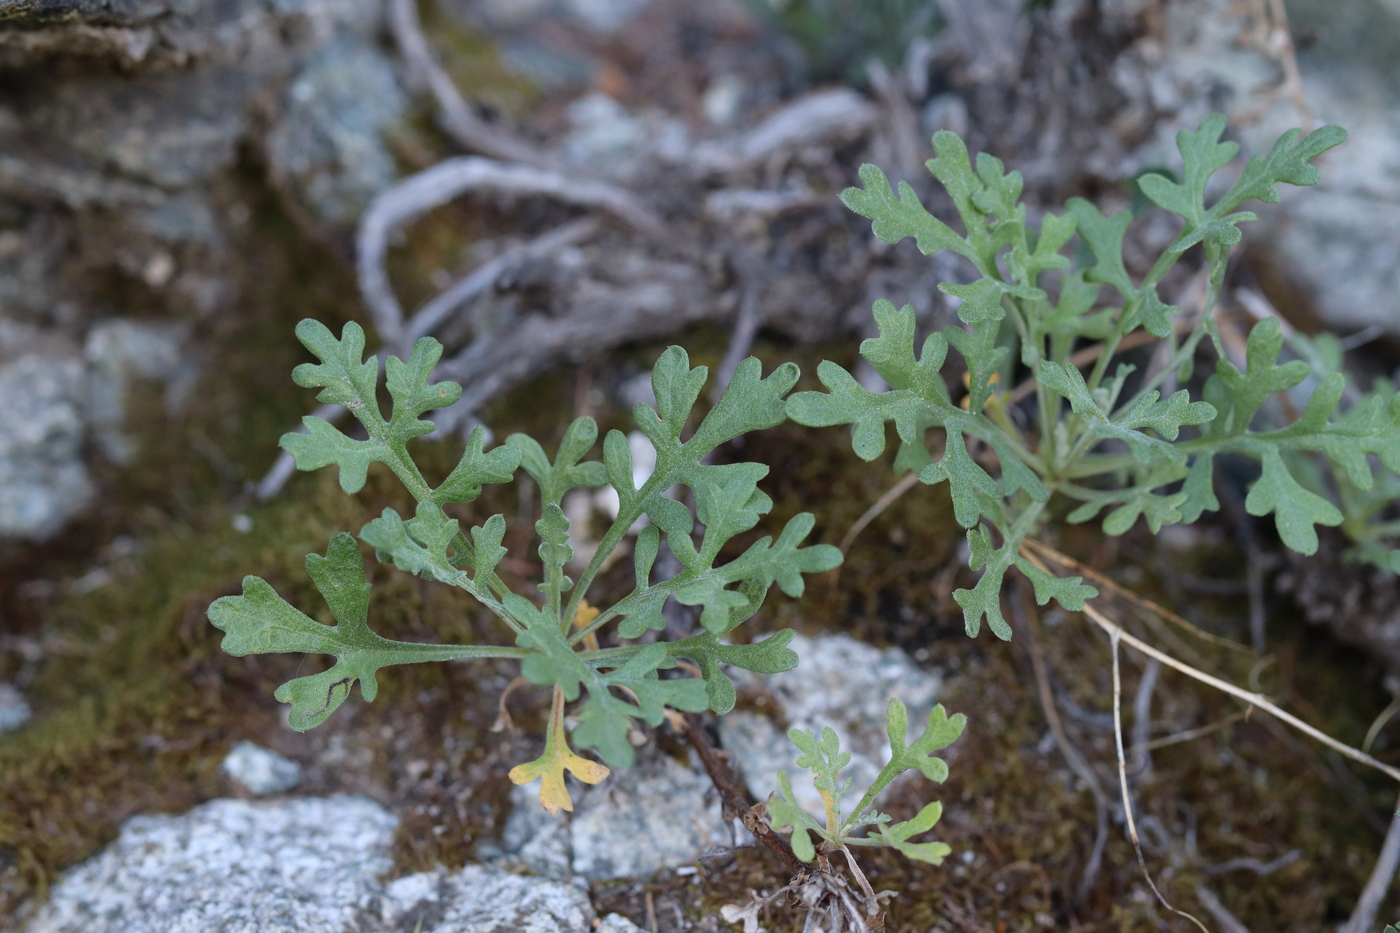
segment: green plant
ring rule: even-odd
[[[930,712],[927,728],[911,746],[907,744],[907,710],[901,701],[892,698],[887,705],[887,731],[892,755],[849,814],[842,814],[842,803],[852,789],[853,779],[842,779],[839,772],[851,762],[851,753],[840,751],[838,734],[827,726],[820,735],[794,728],[787,735],[800,752],[796,764],[812,771],[813,782],[823,801],[824,819],[816,819],[799,806],[788,773],[778,772],[779,793],[770,797],[766,806],[773,829],[790,833],[792,853],[803,862],[816,862],[816,871],[799,870],[788,884],[765,896],[753,893],[746,905],[728,904],[720,909],[725,921],[743,925],[744,933],[759,933],[761,914],[776,903],[802,904],[809,912],[803,929],[866,931],[884,929],[883,901],[894,896],[894,891],[876,892],[857,862],[851,847],[888,847],[912,859],[938,865],[952,851],[948,845],[937,841],[915,842],[911,839],[932,829],[943,814],[940,802],[927,803],[913,818],[897,823],[873,808],[878,797],[902,772],[916,771],[938,784],[948,777],[947,763],[931,754],[958,739],[966,724],[961,714],[949,718],[941,704]],[[842,853],[855,889],[832,866],[832,856]]]
[[[798,806],[789,775],[781,770],[777,777],[780,796],[770,799],[768,807],[774,828],[790,827],[793,852],[806,863],[818,857],[824,869],[832,852],[843,852],[855,867],[849,846],[882,846],[892,848],[915,860],[938,864],[951,852],[949,845],[935,841],[912,843],[910,838],[931,830],[942,815],[941,802],[927,803],[913,819],[890,825],[890,817],[873,809],[878,796],[902,773],[915,770],[934,783],[942,783],[948,776],[947,764],[931,753],[949,745],[962,734],[966,721],[962,713],[949,718],[941,704],[932,709],[925,732],[911,745],[907,745],[907,711],[901,700],[890,699],[887,709],[887,731],[891,748],[891,757],[848,815],[843,816],[841,806],[852,787],[852,779],[841,779],[838,772],[850,762],[851,753],[839,751],[838,736],[829,726],[820,735],[791,728],[787,735],[800,752],[795,764],[812,772],[813,782],[824,803],[824,821],[813,818]],[[875,835],[855,835],[867,827],[875,827]]]
[[[1356,492],[1373,490],[1376,466],[1400,472],[1400,400],[1380,389],[1338,412],[1347,381],[1337,370],[1322,377],[1293,423],[1270,427],[1266,403],[1307,380],[1311,366],[1300,359],[1280,363],[1281,327],[1270,317],[1252,327],[1241,367],[1230,361],[1214,311],[1230,247],[1242,239],[1238,224],[1256,216],[1236,209],[1248,199],[1277,202],[1276,184],[1313,185],[1319,178],[1311,160],[1346,139],[1338,127],[1284,133],[1268,152],[1251,157],[1226,193],[1207,204],[1207,184],[1238,152],[1235,143],[1219,141],[1226,121],[1217,115],[1176,138],[1185,167],[1179,183],[1149,172],[1137,181],[1148,200],[1182,218],[1182,229],[1141,279],[1128,273],[1122,243],[1133,215],[1125,209],[1107,218],[1087,200],[1071,199],[1064,214],[1047,213],[1037,226],[1027,220],[1020,175],[985,153],[971,161],[963,141],[950,131],[937,133],[929,169],[950,195],[965,230],[961,235],[929,213],[906,182],[895,193],[880,168],[867,164],[859,171],[864,188],[846,189],[841,198],[853,210],[872,219],[875,236],[892,243],[909,235],[925,255],[948,248],[966,258],[980,276],[970,284],[942,283],[939,290],[963,300],[958,310],[962,323],[928,335],[916,357],[914,311],[882,300],[873,307],[881,336],[862,342],[861,353],[890,385],[884,392],[867,389],[838,364],[823,361],[817,373],[829,392],[798,392],[788,400],[789,416],[806,426],[852,425],[855,454],[871,461],[886,449],[885,422],[893,422],[901,443],[894,464],[929,485],[948,481],[956,520],[967,532],[971,567],[983,573],[974,588],[956,591],[969,636],[979,632],[983,619],[1000,639],[1012,635],[999,607],[1004,575],[1014,565],[1028,577],[1042,606],[1051,598],[1074,611],[1097,592],[1076,577],[1054,577],[1020,555],[1021,542],[1039,526],[1056,494],[1073,503],[1066,520],[1085,522],[1108,510],[1101,527],[1118,536],[1143,517],[1153,531],[1220,507],[1213,488],[1214,458],[1227,453],[1255,459],[1262,471],[1248,492],[1245,508],[1256,517],[1272,513],[1284,544],[1307,555],[1317,550],[1316,524],[1339,525],[1344,515],[1325,493],[1322,469]],[[1196,319],[1160,298],[1157,287],[1188,250],[1199,245],[1204,255],[1207,291]],[[1125,341],[1139,330],[1164,344],[1157,363],[1141,374],[1130,363],[1113,364]],[[1196,392],[1183,387],[1162,398],[1166,386],[1188,382],[1196,371],[1198,346],[1208,336],[1216,352],[1215,370]],[[947,375],[963,376],[968,391],[957,400]],[[948,366],[950,347],[963,359],[965,375]],[[1298,464],[1311,455],[1318,459],[1311,481]],[[1024,390],[1005,391],[1024,375]]]
[[[422,475],[406,445],[435,427],[421,416],[458,400],[460,386],[428,381],[443,349],[433,338],[420,338],[407,361],[388,357],[384,374],[393,412],[384,419],[378,402],[378,361],[364,359],[365,333],[351,322],[338,340],[324,325],[306,319],[296,335],[320,362],[298,365],[292,377],[301,387],[320,388],[319,401],[347,406],[368,435],[357,440],[315,416],[303,419],[308,432],[284,434],[281,443],[304,471],[335,464],[345,493],[359,492],[373,462],[388,466],[417,501],[415,516],[406,520],[391,508],[362,528],[358,537],[382,560],[411,573],[467,591],[514,635],[514,645],[445,645],[396,642],[374,634],[367,623],[370,591],[359,546],[349,533],[336,534],[324,555],[308,554],[306,568],[338,624],[323,625],[287,603],[261,577],[245,577],[242,595],[219,598],[208,609],[210,621],[226,633],[221,646],[230,654],[293,652],[334,655],[337,663],[321,673],[295,678],[276,690],[277,699],[289,703],[292,728],[304,731],[325,721],[359,682],[362,699],[374,700],[379,669],[397,664],[468,659],[518,659],[525,679],[554,688],[543,756],[511,770],[517,784],[541,779],[540,802],[552,812],[572,808],[563,772],[596,784],[609,768],[575,754],[569,747],[563,708],[587,691],[571,735],[576,746],[594,749],[609,767],[626,768],[635,756],[627,734],[635,718],[657,725],[665,708],[725,713],[735,705],[735,690],[721,664],[772,674],[797,664],[788,629],[752,645],[728,645],[719,640],[755,614],[774,583],[791,597],[803,593],[803,575],[835,568],[841,555],[832,545],[799,546],[815,524],[810,512],[791,518],[777,538],[762,537],[731,561],[718,560],[726,543],[753,528],[773,503],[757,486],[768,470],[760,463],[708,463],[714,449],[747,432],[772,427],[785,419],[784,398],[799,376],[790,362],[764,378],[756,358],[742,363],[719,401],[682,440],[707,374],[675,346],[663,353],[651,374],[657,405],[634,408],[636,424],[656,450],[656,469],[638,489],[627,438],[617,430],[607,433],[601,461],[583,460],[598,438],[592,418],[572,421],[552,461],[536,441],[519,433],[487,452],[482,429],[474,430],[458,465],[435,487]],[[521,465],[540,490],[541,516],[536,524],[543,580],[527,594],[514,591],[497,571],[504,556],[505,518],[498,513],[466,532],[444,509],[476,499],[484,484],[510,482]],[[561,500],[572,488],[612,485],[620,502],[618,513],[575,583],[564,573],[573,555]],[[636,589],[607,608],[592,609],[584,599],[605,563],[644,517],[633,551]],[[703,633],[682,640],[639,643],[648,632],[664,630],[662,605],[670,597],[699,608]],[[682,568],[674,578],[653,582],[651,577],[663,535]],[[662,678],[680,659],[693,661],[703,677]],[[694,511],[667,493],[679,483],[694,495]],[[596,635],[613,622],[618,644],[599,647]],[[705,526],[697,544],[696,519]]]

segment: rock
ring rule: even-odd
[[[613,177],[624,178],[649,161],[658,157],[667,161],[682,161],[690,151],[689,133],[681,122],[656,109],[635,116],[613,98],[601,92],[592,92],[569,104],[568,114],[572,127],[563,147],[565,157],[572,162],[587,165],[594,170]]]
[[[0,333],[0,388],[17,379],[37,389],[21,394],[23,411],[0,414],[0,536],[42,539],[85,505],[92,489],[79,453],[85,446],[120,464],[133,453],[121,431],[127,382],[132,377],[167,379],[171,403],[188,387],[200,360],[185,346],[191,320],[235,312],[246,267],[229,245],[247,221],[248,205],[227,203],[248,180],[231,178],[242,156],[267,167],[294,215],[319,239],[348,243],[358,212],[397,172],[380,130],[400,119],[408,102],[380,40],[383,0],[219,0],[41,0],[0,6],[0,322],[36,330],[43,349],[26,361]],[[71,349],[86,346],[89,370]],[[162,324],[133,323],[136,315]]]
[[[556,881],[511,874],[501,870],[472,865],[452,873],[444,869],[397,879],[386,887],[380,903],[380,916],[387,930],[419,930],[423,933],[571,933],[586,933],[596,918],[585,889]]]
[[[260,796],[285,792],[295,788],[301,779],[300,767],[297,763],[248,741],[235,742],[219,769],[255,796]]]
[[[790,645],[802,660],[794,670],[760,678],[747,672],[734,672],[735,681],[749,690],[766,690],[775,702],[778,712],[790,727],[818,733],[828,725],[838,734],[842,750],[852,752],[852,760],[842,774],[853,779],[856,792],[861,794],[890,757],[886,728],[886,708],[890,697],[902,699],[907,708],[911,740],[920,733],[941,689],[941,675],[919,668],[902,650],[873,648],[842,634],[809,638],[798,635]],[[796,749],[771,717],[739,709],[719,719],[721,741],[753,795],[761,801],[776,790],[776,773],[784,769],[792,779],[798,803],[810,812],[820,814],[824,807],[808,773],[795,767]]]
[[[337,230],[352,227],[372,197],[392,182],[397,174],[393,158],[384,141],[383,132],[402,121],[408,101],[385,55],[361,38],[346,36],[332,42],[312,56],[287,88],[281,118],[266,137],[266,150],[274,178],[292,198],[306,205],[318,220]]]
[[[1366,0],[1349,6],[1345,14],[1326,0],[1303,0],[1288,7],[1293,35],[1316,35],[1297,55],[1303,90],[1316,124],[1334,123],[1348,130],[1349,140],[1320,160],[1321,184],[1305,191],[1280,184],[1281,206],[1271,209],[1252,202],[1244,206],[1261,214],[1261,222],[1245,233],[1265,260],[1270,296],[1281,308],[1345,334],[1369,327],[1400,336],[1400,87],[1394,76],[1394,50],[1400,39],[1400,10],[1385,0]],[[1161,112],[1153,138],[1134,152],[1126,174],[1153,165],[1179,165],[1172,138],[1179,127],[1193,128],[1209,113],[1222,110],[1231,120],[1230,135],[1241,143],[1244,155],[1267,150],[1281,133],[1305,121],[1289,96],[1275,92],[1282,70],[1252,30],[1258,27],[1227,0],[1192,0],[1167,6],[1165,37],[1136,53],[1146,59],[1135,64],[1126,56],[1115,73],[1120,83]]]
[[[186,327],[168,323],[113,320],[101,322],[90,330],[83,349],[87,361],[88,389],[82,416],[101,453],[113,463],[128,463],[135,454],[135,449],[123,430],[126,411],[124,403],[132,379],[161,382],[167,385],[166,409],[171,415],[177,411],[198,375],[197,359],[184,353]]]
[[[550,817],[538,804],[536,785],[517,788],[511,797],[514,808],[506,825],[498,858],[514,862],[548,877],[567,878],[576,875],[595,881],[630,877],[645,878],[663,869],[688,864],[713,847],[732,844],[731,835],[722,818],[708,777],[653,748],[641,750],[633,768],[614,772],[604,783],[590,788],[572,784],[576,808],[571,816]]]
[[[0,682],[0,733],[16,729],[25,724],[31,717],[32,713],[22,694],[11,684]]]
[[[511,792],[512,809],[504,828],[499,846],[485,845],[480,851],[484,859],[522,868],[547,878],[566,879],[573,877],[573,855],[569,816],[562,813],[555,818],[539,805],[537,785],[516,785]],[[577,806],[583,794],[577,781],[567,778]]]
[[[388,852],[398,820],[380,805],[362,797],[297,798],[276,803],[215,800],[181,816],[138,816],[126,821],[116,842],[102,853],[66,873],[54,887],[50,899],[26,928],[27,933],[270,933],[349,931],[382,890],[377,878],[393,866]]]
[[[647,5],[650,0],[566,0],[567,11],[573,19],[595,33],[607,34],[616,32],[637,16]]]
[[[639,756],[636,764],[604,784],[591,789],[578,806],[570,822],[574,871],[591,880],[648,876],[662,869],[690,863],[717,845],[731,842],[709,779],[691,767],[655,751]]]
[[[86,381],[81,357],[56,342],[40,340],[22,329],[7,326],[0,318],[0,398],[8,400],[0,409],[0,536],[47,537],[91,501],[93,490],[82,457]]]
[[[363,797],[341,795],[323,798],[294,798],[277,802],[214,800],[182,816],[136,816],[125,823],[116,842],[104,852],[68,872],[53,888],[50,899],[24,929],[26,933],[320,933],[587,933],[636,933],[637,927],[616,914],[597,922],[586,888],[472,864],[454,872],[441,868],[383,883],[377,879],[392,868],[390,850],[398,820],[380,805]]]

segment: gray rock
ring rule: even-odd
[[[574,872],[592,880],[648,876],[662,869],[692,862],[709,849],[732,842],[708,777],[668,756],[649,750],[633,767],[590,789],[580,800],[570,824]]]
[[[616,32],[637,16],[647,5],[650,0],[567,0],[565,5],[571,17],[592,31],[605,34]]]
[[[485,859],[519,867],[547,878],[567,879],[573,876],[573,852],[569,816],[563,813],[556,817],[544,810],[538,802],[538,784],[516,785],[511,790],[512,809],[503,831],[500,845],[497,849],[488,845],[481,851]],[[566,776],[572,794],[577,798],[583,795],[578,782]]]
[[[419,930],[424,933],[586,933],[596,917],[585,889],[556,881],[512,874],[501,870],[472,865],[453,873],[443,869],[400,878],[388,885],[380,902],[380,916],[387,930]]]
[[[708,777],[654,749],[642,749],[633,768],[615,772],[602,784],[590,787],[570,784],[576,807],[572,815],[549,816],[538,804],[536,784],[516,789],[512,796],[513,810],[504,831],[499,857],[551,878],[582,877],[591,880],[649,876],[662,869],[688,864],[715,846],[732,844],[732,837],[721,816]]]
[[[128,463],[135,453],[132,443],[123,430],[126,413],[125,399],[132,379],[162,382],[168,386],[166,409],[173,415],[198,376],[197,362],[183,353],[187,328],[170,323],[115,320],[100,323],[89,331],[83,352],[87,360],[88,392],[82,416],[99,449],[106,458],[115,463]]]
[[[384,883],[377,880],[393,866],[389,853],[398,819],[366,797],[341,796],[322,798],[295,798],[274,803],[217,799],[181,816],[143,816],[130,819],[109,849],[67,873],[53,889],[50,900],[24,929],[26,933],[331,933],[543,933],[636,933],[637,928],[616,914],[597,922],[586,888],[472,864],[456,872],[441,868]]]
[[[886,728],[886,708],[890,697],[901,699],[907,707],[911,738],[919,734],[941,690],[941,675],[920,669],[901,649],[879,650],[841,634],[810,638],[799,636],[789,645],[802,659],[794,670],[761,678],[746,672],[735,672],[735,682],[770,693],[788,726],[818,733],[828,725],[838,734],[842,750],[852,752],[852,760],[842,774],[853,779],[856,791],[861,793],[890,757]],[[783,769],[790,775],[799,804],[813,813],[822,813],[823,803],[808,774],[794,766],[797,750],[771,717],[739,709],[719,719],[720,737],[753,795],[761,801],[776,789],[776,773]]]
[[[121,430],[127,384],[132,377],[167,380],[167,408],[175,405],[197,371],[199,357],[185,346],[188,320],[235,312],[245,268],[230,249],[231,232],[247,222],[248,206],[226,202],[244,183],[228,184],[228,175],[250,142],[264,144],[263,158],[295,216],[325,240],[346,237],[366,200],[394,178],[395,166],[379,130],[401,117],[406,101],[380,37],[383,0],[43,0],[0,5],[0,206],[0,307],[5,317],[37,329],[39,349],[18,352],[0,332],[0,389],[24,384],[19,409],[0,414],[0,535],[35,539],[50,534],[86,503],[92,488],[79,454],[84,447],[121,464],[134,452]],[[169,322],[159,325],[127,323],[137,316]],[[84,345],[88,364],[72,350]],[[55,55],[71,64],[54,68]]]
[[[0,409],[0,536],[45,537],[89,503],[94,492],[82,459],[86,381],[82,358],[56,344],[37,344],[21,337],[10,343],[5,328],[0,327],[0,398],[8,400]],[[17,354],[7,358],[7,349]]]
[[[16,729],[25,724],[32,716],[31,710],[21,693],[13,685],[6,683],[0,683],[0,733]]]
[[[600,924],[596,929],[595,933],[643,933],[642,929],[627,919],[618,914],[609,914],[602,919]]]
[[[397,821],[385,808],[363,797],[298,798],[273,804],[217,799],[181,816],[137,816],[124,823],[119,838],[105,851],[67,873],[53,889],[50,900],[26,928],[27,933],[289,933],[348,933],[381,890],[376,877],[393,867],[388,853]]]
[[[285,91],[282,117],[267,136],[266,149],[275,179],[320,220],[338,228],[352,225],[375,194],[390,184],[396,176],[395,162],[382,137],[384,130],[402,121],[407,102],[390,63],[374,46],[361,39],[347,36],[332,42],[310,59]]]
[[[286,792],[297,786],[301,777],[300,765],[272,751],[247,741],[235,742],[219,769],[255,796]]]
[[[1349,130],[1349,142],[1323,157],[1321,185],[1304,191],[1280,184],[1280,207],[1244,206],[1261,214],[1261,221],[1247,235],[1266,247],[1280,284],[1297,291],[1325,326],[1347,333],[1371,326],[1400,336],[1400,87],[1393,53],[1400,38],[1400,10],[1386,0],[1362,0],[1343,9],[1325,0],[1302,0],[1290,4],[1290,23],[1295,35],[1312,29],[1319,39],[1297,53],[1304,91],[1316,124],[1335,123]],[[1249,23],[1228,0],[1192,0],[1167,6],[1165,39],[1119,61],[1114,77],[1131,97],[1146,97],[1162,115],[1153,138],[1134,153],[1125,175],[1149,166],[1180,164],[1172,140],[1178,127],[1194,128],[1209,112],[1223,111],[1231,118],[1232,132],[1246,154],[1267,150],[1282,131],[1301,124],[1303,118],[1287,95],[1271,94],[1280,76],[1280,66],[1245,34]]]

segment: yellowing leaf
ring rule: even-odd
[[[576,755],[568,746],[563,724],[564,698],[562,690],[556,685],[544,753],[536,760],[515,766],[508,774],[514,784],[525,785],[537,779],[542,780],[539,798],[542,805],[551,815],[557,815],[561,809],[573,812],[573,803],[564,781],[565,770],[586,784],[598,784],[610,774],[610,769],[600,763]]]
[[[600,613],[599,609],[590,605],[585,598],[580,603],[575,612],[573,621],[575,626],[581,630],[586,628]],[[588,650],[596,651],[600,649],[596,634],[590,633],[584,637],[583,641]]]

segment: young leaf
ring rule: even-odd
[[[912,837],[931,830],[941,817],[943,804],[935,801],[928,804],[912,819],[889,826],[880,825],[878,831],[882,843],[915,860],[938,865],[952,852],[951,847],[945,843],[935,841],[916,843],[907,841]]]
[[[591,417],[579,417],[572,422],[561,441],[555,460],[551,462],[537,441],[523,434],[514,434],[507,438],[506,445],[520,452],[520,464],[540,486],[542,502],[559,504],[567,490],[577,487],[592,487],[604,485],[608,480],[605,464],[596,461],[580,462],[582,458],[593,445],[597,436],[597,424]]]
[[[983,573],[972,590],[960,589],[954,591],[954,599],[964,611],[966,633],[970,637],[977,637],[984,615],[995,636],[1005,641],[1011,638],[1011,630],[1000,609],[1000,596],[1005,572],[1012,562],[1019,541],[1005,543],[998,550],[992,547],[989,533],[985,527],[979,526],[969,530],[968,539],[971,550],[969,565],[972,570],[983,569]]]
[[[872,310],[880,333],[880,337],[865,339],[860,346],[860,352],[893,388],[911,390],[924,399],[950,406],[947,386],[940,372],[945,360],[948,346],[946,338],[942,334],[932,333],[926,339],[917,360],[913,355],[915,317],[912,307],[907,304],[897,310],[887,300],[878,300]]]
[[[1194,523],[1204,511],[1217,511],[1221,506],[1213,491],[1213,453],[1207,452],[1194,456],[1181,491],[1187,495],[1179,507],[1182,523]]]
[[[388,436],[396,443],[401,444],[411,438],[433,432],[435,426],[431,423],[419,420],[421,415],[430,410],[447,406],[457,401],[463,392],[461,386],[452,382],[429,384],[428,378],[443,352],[443,346],[434,339],[426,337],[416,340],[407,363],[391,355],[386,359],[386,386],[393,400],[392,416],[388,425]]]
[[[460,585],[467,580],[466,572],[458,569],[448,552],[458,532],[458,520],[450,519],[432,502],[420,502],[414,519],[406,523],[393,508],[386,508],[380,517],[365,525],[360,532],[361,539],[375,548],[377,557],[382,561],[391,561],[400,569],[427,578],[454,585]]]
[[[1071,611],[1082,611],[1086,600],[1099,596],[1098,592],[1093,586],[1082,585],[1082,578],[1078,576],[1064,578],[1055,576],[1019,556],[1013,561],[1032,583],[1037,604],[1043,606],[1053,598],[1064,608]]]
[[[542,516],[534,526],[541,539],[538,553],[544,565],[545,579],[540,588],[545,593],[551,613],[556,615],[560,612],[561,595],[572,587],[572,582],[563,572],[565,566],[574,554],[569,542],[569,521],[556,501],[546,500]]]
[[[1220,202],[1219,209],[1228,210],[1248,199],[1255,199],[1268,203],[1277,203],[1279,196],[1274,186],[1279,182],[1299,186],[1314,186],[1319,180],[1319,171],[1309,161],[1347,140],[1347,133],[1342,128],[1328,125],[1318,128],[1293,145],[1301,134],[1301,129],[1292,129],[1282,134],[1268,153],[1251,156],[1240,178]]]
[[[1309,366],[1298,359],[1280,366],[1276,362],[1282,346],[1282,334],[1279,322],[1271,316],[1260,321],[1251,330],[1246,347],[1246,370],[1242,373],[1228,359],[1222,358],[1217,365],[1217,375],[1233,399],[1233,409],[1230,415],[1231,431],[1237,435],[1245,433],[1252,419],[1268,395],[1291,388],[1306,379],[1309,374]]]
[[[1205,216],[1204,198],[1206,186],[1211,176],[1230,162],[1238,152],[1238,144],[1231,142],[1219,143],[1219,138],[1226,125],[1226,119],[1217,113],[1207,118],[1195,132],[1184,129],[1178,131],[1176,138],[1177,147],[1183,158],[1185,168],[1184,179],[1179,183],[1173,182],[1159,174],[1149,173],[1138,177],[1139,187],[1146,196],[1160,207],[1183,217],[1187,222],[1188,229],[1199,225]]]
[[[1072,198],[1067,203],[1067,208],[1076,221],[1078,231],[1095,258],[1097,264],[1089,270],[1085,277],[1087,281],[1113,285],[1125,302],[1132,300],[1138,293],[1124,265],[1122,255],[1124,235],[1132,219],[1132,214],[1124,209],[1107,218],[1091,203],[1079,198]]]
[[[791,830],[791,844],[795,855],[804,862],[811,862],[815,857],[815,848],[808,833],[815,833],[820,837],[826,836],[825,827],[795,804],[796,796],[791,785],[791,780],[785,770],[777,773],[778,795],[770,796],[767,804],[771,826],[779,832]]]
[[[737,697],[733,682],[721,669],[722,664],[765,674],[772,674],[790,670],[798,665],[798,655],[787,646],[797,634],[791,630],[782,630],[769,637],[752,645],[724,645],[710,632],[669,644],[667,648],[672,658],[690,658],[700,667],[706,686],[709,708],[715,714],[722,715],[733,710]]]
[[[977,493],[997,499],[1002,491],[996,481],[969,455],[961,432],[951,430],[947,432],[943,457],[924,468],[919,475],[920,481],[928,485],[934,485],[946,479],[949,483],[954,506],[955,518],[962,527],[969,528],[977,524],[982,513],[982,505]]]
[[[294,381],[305,387],[323,387],[319,401],[345,405],[365,427],[370,438],[355,441],[324,420],[309,415],[302,420],[309,433],[288,432],[279,443],[292,455],[299,469],[313,470],[333,463],[339,465],[341,487],[351,494],[363,487],[368,465],[376,461],[387,463],[409,485],[421,485],[422,481],[405,454],[406,441],[434,430],[433,423],[419,420],[425,411],[454,403],[461,395],[461,387],[451,381],[429,385],[426,377],[443,352],[437,340],[425,337],[416,342],[408,364],[390,356],[386,364],[394,407],[390,420],[383,420],[375,394],[377,363],[374,358],[363,362],[364,332],[355,322],[347,323],[338,341],[325,326],[308,318],[297,326],[297,337],[322,363],[298,365],[293,374]]]
[[[966,724],[966,718],[962,713],[949,718],[941,703],[930,711],[928,723],[922,735],[911,745],[907,744],[907,709],[899,698],[891,698],[887,705],[887,733],[891,748],[891,756],[843,825],[847,828],[860,822],[881,792],[900,774],[906,771],[917,771],[932,782],[941,783],[948,777],[947,763],[931,753],[948,746],[962,734]]]
[[[866,461],[875,460],[886,447],[885,421],[894,421],[901,440],[912,444],[922,440],[923,419],[937,411],[927,401],[911,390],[897,390],[875,394],[859,384],[851,374],[835,363],[824,361],[818,367],[819,380],[831,391],[827,393],[813,391],[795,393],[788,401],[788,414],[794,421],[807,426],[853,425],[852,446],[857,456]]]
[[[1106,534],[1116,536],[1125,533],[1136,521],[1139,516],[1145,518],[1151,531],[1155,534],[1165,525],[1178,523],[1182,520],[1179,508],[1188,496],[1184,491],[1168,495],[1155,495],[1149,487],[1140,487],[1129,491],[1124,502],[1105,517],[1102,527]]]

